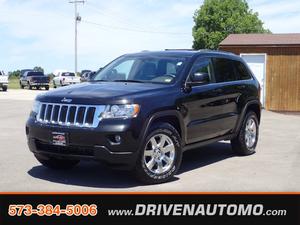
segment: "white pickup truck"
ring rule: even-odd
[[[80,77],[76,76],[74,72],[59,72],[53,79],[53,87],[55,88],[59,86],[65,86],[73,84],[77,84],[81,82],[80,79]]]
[[[1,87],[3,91],[7,91],[8,85],[8,76],[6,75],[5,74],[3,71],[0,71],[0,89]]]

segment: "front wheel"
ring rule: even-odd
[[[61,170],[70,169],[77,165],[80,161],[78,160],[70,160],[54,158],[50,157],[51,158],[45,158],[38,155],[35,155],[36,159],[44,166],[51,169],[57,170]]]
[[[158,123],[150,129],[146,138],[144,142],[143,148],[141,149],[140,153],[135,170],[135,174],[140,181],[146,184],[154,184],[166,182],[168,181],[175,175],[181,164],[182,156],[181,140],[180,136],[175,128],[171,125],[167,123]]]
[[[259,129],[259,125],[256,113],[255,114],[252,110],[246,114],[246,115],[241,128],[238,135],[233,139],[231,141],[232,148],[237,154],[242,156],[249,155],[255,153],[255,149],[258,141]]]
[[[49,86],[45,86],[45,90],[49,90]]]
[[[7,86],[3,86],[2,88],[5,93],[7,90]]]

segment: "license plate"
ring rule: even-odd
[[[66,146],[67,144],[67,137],[66,133],[60,132],[52,132],[52,143],[53,145]]]

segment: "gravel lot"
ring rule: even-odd
[[[74,169],[70,171],[52,171],[41,166],[29,151],[26,143],[25,130],[25,122],[29,114],[33,100],[36,95],[46,91],[26,90],[10,90],[6,93],[0,91],[0,156],[0,191],[300,191],[300,115],[289,115],[264,111],[262,117],[259,142],[256,154],[245,157],[238,157],[233,154],[229,142],[216,143],[203,148],[185,152],[182,166],[174,181],[165,184],[150,186],[141,186],[128,172],[116,171],[94,162],[82,162]]]

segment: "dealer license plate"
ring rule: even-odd
[[[52,143],[53,145],[66,146],[67,144],[67,134],[63,132],[52,132]]]

